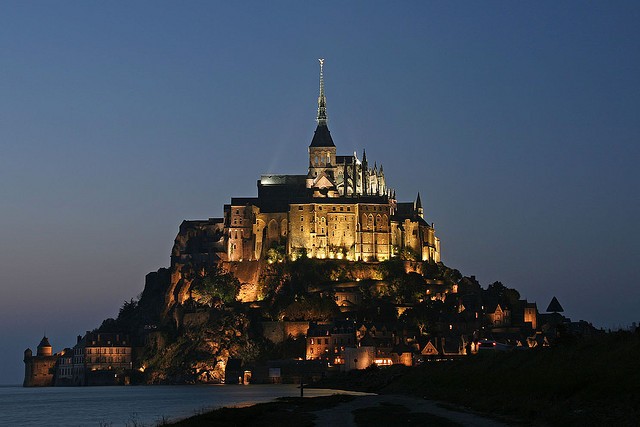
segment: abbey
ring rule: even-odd
[[[361,159],[355,155],[337,155],[336,148],[328,127],[323,72],[324,60],[320,59],[320,85],[316,130],[308,148],[309,158],[308,172],[304,175],[263,175],[258,182],[258,196],[251,198],[232,198],[230,204],[225,205],[223,223],[217,226],[223,228],[224,244],[227,261],[249,261],[263,259],[270,248],[281,247],[292,258],[303,255],[316,258],[333,258],[369,261],[384,261],[403,252],[425,261],[440,262],[440,241],[435,235],[433,224],[426,223],[419,193],[414,202],[397,203],[394,191],[388,188],[382,165],[371,167],[364,151]]]

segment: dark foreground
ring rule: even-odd
[[[615,333],[588,340],[567,340],[554,347],[535,350],[482,354],[448,362],[428,362],[419,367],[394,366],[386,368],[372,368],[338,375],[316,383],[317,387],[377,393],[382,395],[357,397],[340,395],[308,399],[290,398],[242,409],[223,409],[186,420],[175,425],[251,425],[276,426],[349,425],[368,426],[419,425],[440,426],[463,425],[491,425],[491,421],[476,415],[464,419],[451,414],[469,415],[475,413],[490,414],[493,418],[510,425],[589,426],[637,426],[640,420],[640,334]],[[442,412],[442,405],[436,405],[434,401],[448,402],[452,411]]]
[[[431,362],[415,368],[398,366],[353,372],[328,379],[317,385],[327,388],[342,389],[382,393],[402,393],[445,402],[504,419],[519,424],[563,426],[638,426],[640,421],[640,334],[615,333],[588,340],[568,340],[555,347],[536,350],[483,354],[449,362]]]
[[[432,402],[407,396],[387,395],[352,396],[346,394],[311,398],[281,398],[275,402],[259,404],[244,408],[224,408],[200,415],[172,424],[176,426],[263,426],[267,427],[320,426],[336,427],[341,426],[376,427],[401,426],[410,425],[414,426],[447,427],[475,426],[480,427],[499,427],[503,424],[468,413],[451,411]]]

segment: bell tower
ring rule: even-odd
[[[308,150],[309,154],[309,169],[307,179],[307,188],[314,188],[319,187],[332,193],[335,189],[336,155],[336,148],[327,125],[326,99],[324,89],[323,67],[324,63],[324,59],[319,59],[320,65],[320,88],[318,100],[317,125],[313,138]]]

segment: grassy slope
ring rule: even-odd
[[[601,425],[606,422],[621,425],[637,425],[640,412],[640,336],[616,334],[585,342],[568,344],[557,347],[530,351],[479,355],[455,362],[428,363],[418,368],[393,367],[388,369],[373,369],[344,375],[325,382],[321,386],[387,393],[406,393],[449,402],[484,412],[503,415],[520,420],[555,425]]]

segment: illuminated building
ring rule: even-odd
[[[30,387],[49,386],[53,385],[54,379],[55,366],[60,354],[53,354],[52,347],[45,335],[37,347],[37,354],[34,356],[31,349],[27,348],[24,352],[25,374],[23,385],[25,387]]]
[[[283,246],[287,255],[293,258],[300,256],[370,261],[382,261],[398,255],[400,251],[410,252],[418,260],[440,262],[440,241],[435,235],[434,225],[425,221],[422,203],[419,194],[414,202],[398,203],[393,190],[388,187],[382,165],[371,166],[364,151],[361,159],[356,155],[338,155],[328,125],[323,69],[324,60],[320,60],[320,92],[318,100],[317,126],[308,149],[309,159],[308,169],[306,175],[263,175],[258,182],[258,196],[251,198],[234,198],[224,208],[224,219],[209,221],[206,225],[219,230],[223,236],[225,253],[221,258],[227,261],[248,261],[264,259],[268,248]]]
[[[108,333],[89,332],[83,337],[78,336],[78,342],[73,349],[72,374],[72,385],[108,385],[124,383],[126,375],[132,368],[132,348],[130,340],[127,335],[115,333]]]

